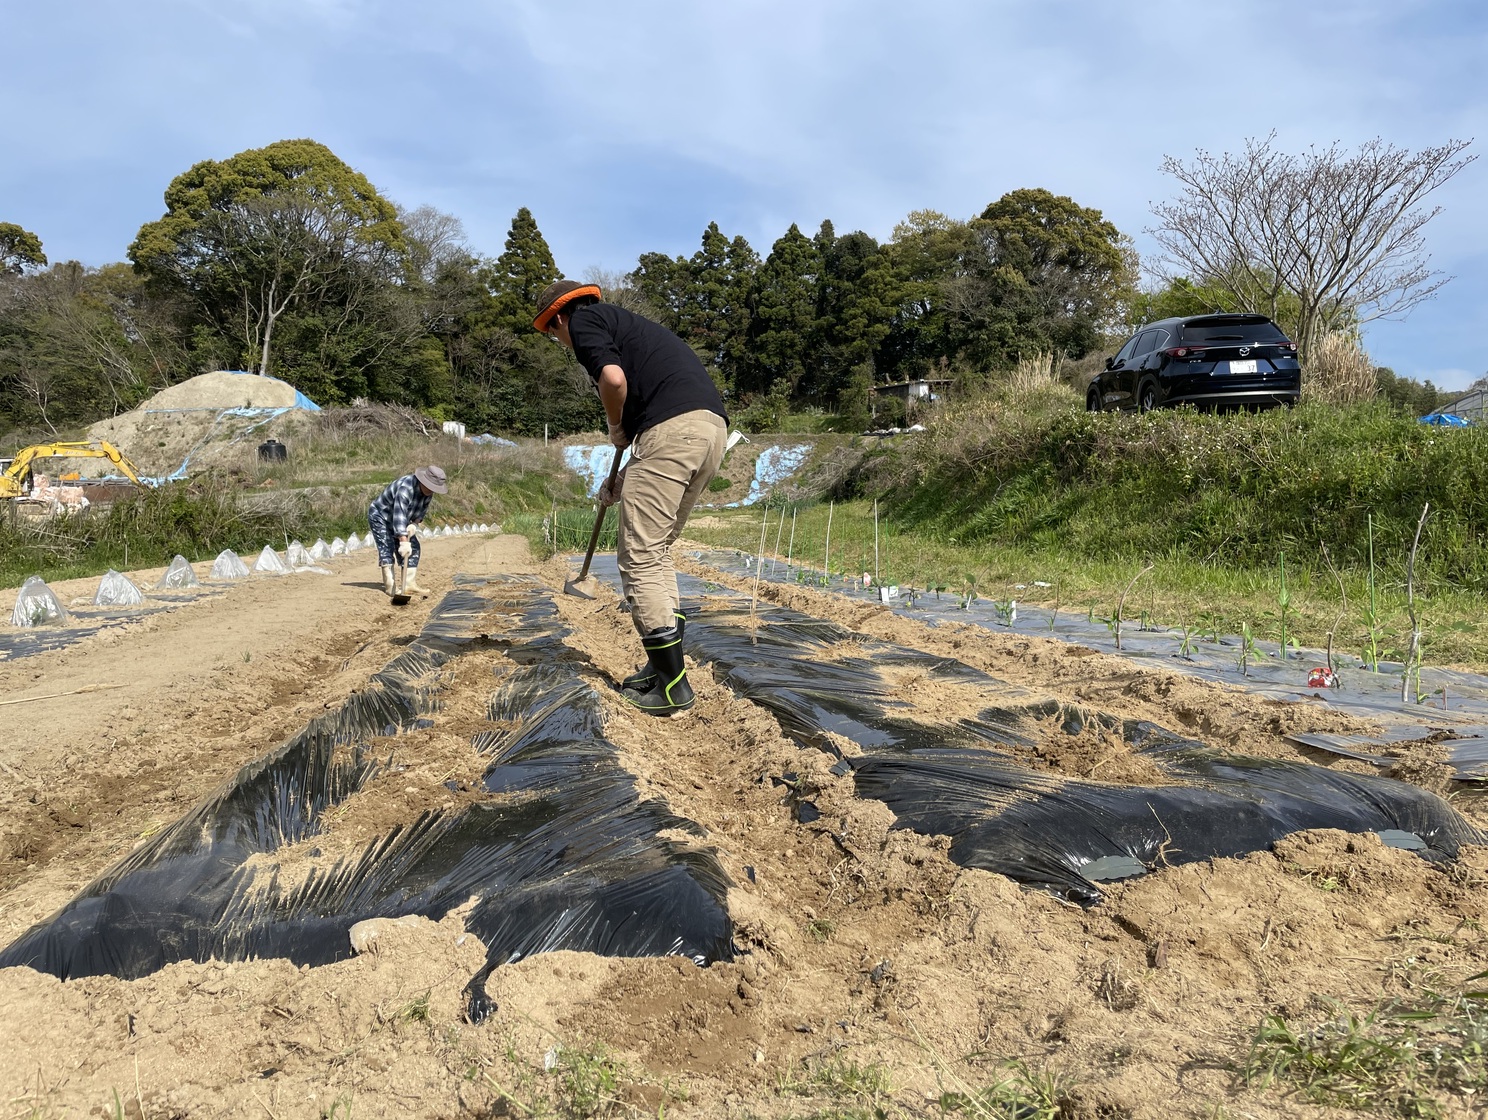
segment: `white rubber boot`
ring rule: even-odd
[[[394,593],[395,589],[394,578],[394,567],[391,565],[383,565],[381,568],[383,583],[383,589],[384,593],[391,597]]]
[[[407,569],[406,576],[403,588],[405,592],[418,594],[422,596],[428,596],[428,591],[417,584],[417,579],[418,569],[411,567]]]

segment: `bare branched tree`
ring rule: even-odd
[[[1173,271],[1232,292],[1239,307],[1272,315],[1293,331],[1303,364],[1328,331],[1353,328],[1374,319],[1401,315],[1439,290],[1450,278],[1430,268],[1421,230],[1441,209],[1422,202],[1477,157],[1461,155],[1471,142],[1454,140],[1415,153],[1375,138],[1349,153],[1336,144],[1294,156],[1274,149],[1275,133],[1260,141],[1248,140],[1243,153],[1214,156],[1201,150],[1190,164],[1171,156],[1164,159],[1163,170],[1181,185],[1178,199],[1152,206],[1159,225],[1147,231],[1159,242]]]
[[[398,209],[398,219],[403,228],[408,247],[408,261],[412,270],[427,283],[433,283],[443,265],[471,256],[463,224],[458,217],[439,211],[430,205],[423,205],[413,210]]]

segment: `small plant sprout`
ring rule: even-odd
[[[1185,624],[1181,628],[1178,656],[1186,660],[1193,660],[1194,645],[1192,628]]]
[[[1239,654],[1239,665],[1242,675],[1248,675],[1249,660],[1255,655],[1256,649],[1251,629],[1248,621],[1242,621],[1241,646]]]
[[[1149,563],[1138,572],[1124,588],[1119,598],[1114,616],[1114,632],[1115,644],[1118,651],[1122,649],[1121,636],[1122,612],[1126,598],[1132,588],[1141,577],[1153,569],[1153,565]]]

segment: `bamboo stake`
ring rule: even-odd
[[[826,530],[824,549],[824,575],[828,583],[830,582],[830,565],[829,561],[830,553],[830,538],[832,521],[834,509],[834,502],[829,502],[829,515]]]
[[[874,524],[874,582],[876,587],[881,584],[880,575],[879,544],[879,522],[878,501],[875,497],[873,506]]]
[[[1423,507],[1409,556],[1407,572],[1407,608],[1411,623],[1411,633],[1403,672],[1401,700],[1403,704],[1410,699],[1409,692],[1411,669],[1413,662],[1417,662],[1417,680],[1419,686],[1419,651],[1421,632],[1414,605],[1413,588],[1414,568],[1422,530],[1429,511],[1429,501]]]
[[[777,527],[777,536],[772,555],[771,574],[773,579],[776,572],[776,567],[779,557],[778,553],[780,541],[785,521],[784,516],[784,512],[782,509],[782,516]]]
[[[91,685],[71,690],[30,697],[0,701],[0,706],[14,705],[56,698],[121,688],[126,686],[122,684],[114,684],[112,685]]]
[[[792,527],[789,540],[786,562],[786,576],[789,580],[792,565],[793,545],[798,510],[793,507],[791,523]]]
[[[762,521],[760,544],[760,553],[756,555],[755,576],[751,598],[750,616],[751,626],[751,644],[757,645],[757,623],[756,610],[758,593],[762,569],[761,555],[765,544],[768,521],[768,507],[766,507]]]

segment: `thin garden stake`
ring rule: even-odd
[[[874,582],[876,586],[880,584],[879,541],[879,530],[878,501],[875,497],[873,509],[874,515]]]
[[[765,507],[762,523],[760,543],[760,553],[756,555],[755,566],[755,576],[751,598],[750,618],[751,622],[751,644],[757,644],[757,631],[756,608],[759,587],[762,569],[761,555],[765,544],[768,519],[768,507]]]
[[[793,550],[793,541],[796,528],[796,522],[798,510],[793,507],[791,523],[792,527],[789,539],[786,563],[786,577],[789,578],[791,569]]]
[[[1409,700],[1411,672],[1413,663],[1416,667],[1418,687],[1420,668],[1419,664],[1421,632],[1414,605],[1413,590],[1413,580],[1414,568],[1422,530],[1429,511],[1429,501],[1423,507],[1408,560],[1407,575],[1407,608],[1411,623],[1410,640],[1403,669],[1402,690],[1401,698],[1403,703]]]
[[[830,564],[829,560],[830,552],[830,537],[834,506],[834,502],[829,502],[829,515],[826,530],[824,549],[824,575],[825,579],[829,584],[830,578]]]
[[[776,567],[779,557],[778,553],[780,541],[784,525],[784,512],[782,509],[782,516],[777,527],[777,537],[772,554],[771,573],[772,577],[775,575]]]

